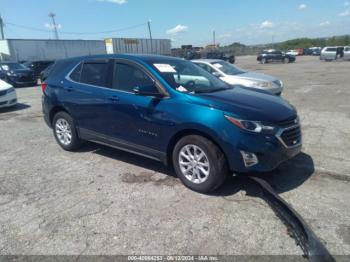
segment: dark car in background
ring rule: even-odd
[[[50,64],[46,69],[44,69],[40,74],[39,79],[41,83],[45,81],[49,75],[52,70],[53,66],[54,68],[55,63]]]
[[[231,54],[226,54],[223,52],[207,52],[202,55],[201,59],[218,59],[226,61],[232,64],[236,63],[235,62],[235,56]]]
[[[30,69],[19,63],[15,62],[0,62],[0,74],[4,78],[2,79],[15,87],[22,86],[32,86],[37,84],[37,79],[35,78],[33,70]]]
[[[146,55],[101,55],[97,56],[74,58],[58,61],[42,86],[43,93],[42,104],[45,121],[53,130],[53,134],[57,142],[64,150],[73,151],[79,148],[81,141],[91,141],[147,157],[173,166],[177,175],[185,185],[196,191],[205,193],[213,191],[221,185],[230,171],[247,173],[273,170],[281,163],[295,156],[300,152],[302,144],[300,122],[295,108],[282,98],[274,95],[254,91],[238,86],[230,86],[193,63],[183,59],[162,56]]]
[[[45,70],[48,66],[52,65],[55,62],[52,60],[46,60],[42,61],[28,61],[24,63],[23,64],[23,65],[32,70],[33,70],[35,78],[38,79],[40,76],[41,72]]]
[[[272,62],[276,62],[291,63],[296,61],[296,57],[292,55],[289,55],[281,51],[275,50],[266,50],[258,54],[257,61],[258,61],[263,64],[269,63]]]

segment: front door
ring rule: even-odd
[[[162,127],[166,127],[166,122],[164,115],[168,99],[159,99],[149,96],[136,95],[133,90],[137,87],[154,85],[154,81],[149,73],[138,65],[130,62],[116,60],[114,64],[113,83],[113,89],[110,93],[109,112],[113,120],[109,126],[109,135],[113,138],[122,140],[126,142],[144,149],[144,147],[156,150],[160,148],[162,133]]]

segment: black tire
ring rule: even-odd
[[[283,58],[282,62],[285,63],[290,63],[290,59],[286,57],[284,58]]]
[[[204,137],[197,135],[189,135],[179,140],[175,146],[173,151],[172,158],[174,168],[177,175],[181,180],[185,186],[197,192],[204,193],[209,193],[221,186],[225,179],[228,173],[228,169],[226,160],[224,155],[220,149],[211,141]],[[187,145],[194,145],[198,147],[203,150],[207,157],[210,165],[209,174],[207,178],[203,183],[197,184],[191,181],[182,173],[179,162],[179,156],[181,149]]]
[[[266,58],[262,58],[261,61],[262,64],[264,64],[268,63],[268,60]]]
[[[74,122],[73,118],[67,113],[62,111],[55,114],[52,124],[54,136],[57,142],[64,150],[69,151],[74,151],[81,147],[81,141],[78,136]],[[56,125],[59,119],[60,120],[62,119],[69,123],[71,134],[71,140],[69,144],[63,144],[58,137]]]

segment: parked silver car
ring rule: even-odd
[[[344,59],[346,60],[350,60],[350,46],[345,46],[344,49]]]
[[[320,60],[330,61],[338,59],[337,58],[337,49],[338,51],[337,47],[326,47],[322,49],[320,57]]]
[[[267,75],[259,73],[249,72],[241,69],[234,65],[229,63],[222,60],[212,59],[200,59],[198,60],[192,60],[192,62],[196,64],[210,73],[216,76],[225,82],[231,85],[239,85],[244,86],[250,88],[268,91],[270,93],[276,95],[281,95],[284,86],[282,81],[274,77]]]

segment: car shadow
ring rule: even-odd
[[[27,109],[31,107],[30,105],[25,104],[21,103],[17,103],[15,106],[3,108],[0,108],[0,113],[6,113],[19,111]]]
[[[141,156],[131,153],[113,148],[106,146],[97,144],[90,142],[86,142],[84,146],[77,152],[90,152],[119,161],[134,165],[160,173],[174,177],[176,176],[174,172],[171,167],[166,167],[163,163]]]
[[[282,164],[275,170],[270,172],[262,173],[234,174],[234,176],[228,177],[224,184],[220,189],[210,195],[223,196],[230,196],[242,190],[246,191],[249,196],[261,196],[261,190],[256,185],[256,183],[249,179],[249,176],[254,176],[262,179],[269,183],[274,190],[278,194],[290,191],[300,186],[308,180],[312,176],[315,171],[313,159],[309,154],[302,153]]]
[[[207,195],[216,196],[228,196],[233,195],[242,190],[246,191],[250,196],[260,196],[260,190],[253,181],[247,178],[249,176],[255,176],[263,179],[271,185],[277,193],[282,193],[287,192],[299,187],[311,177],[315,170],[312,157],[304,153],[300,153],[300,154],[286,162],[272,172],[262,173],[236,174],[228,176],[223,185],[216,191]],[[90,152],[119,161],[134,165],[173,177],[177,177],[172,167],[163,165],[163,163],[127,152],[101,145],[96,144],[88,141],[85,146],[80,149],[79,152]]]

